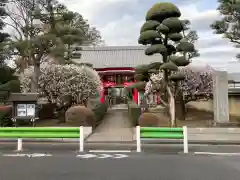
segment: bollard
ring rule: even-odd
[[[188,153],[188,136],[187,127],[185,126],[183,126],[183,139],[184,153]]]
[[[140,130],[140,126],[136,126],[136,140],[137,148],[137,152],[141,152],[141,143]]]
[[[19,138],[17,140],[17,151],[22,151],[22,140],[23,139]]]
[[[84,141],[84,135],[83,130],[83,126],[80,126],[79,131],[80,131],[79,135],[80,133],[79,142],[79,152],[83,152],[84,150],[84,145],[83,147]]]

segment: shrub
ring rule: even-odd
[[[14,75],[14,69],[11,68],[7,66],[3,65],[0,64],[0,101],[2,101],[4,102],[8,100],[10,93],[10,92],[14,92],[16,93],[20,92],[20,81],[19,81],[17,76]]]
[[[8,127],[13,126],[13,123],[11,119],[12,107],[13,106],[0,106],[0,126],[3,127]]]
[[[138,125],[138,120],[141,114],[141,108],[133,101],[129,101],[128,104],[128,111],[129,119],[133,126],[134,126]]]
[[[51,119],[55,117],[54,110],[55,112],[55,105],[53,104],[42,104],[41,107],[41,109],[39,109],[39,119]]]
[[[159,118],[156,114],[147,112],[148,113],[143,113],[139,118],[139,125],[143,127],[155,127],[159,126]]]
[[[107,111],[108,106],[107,103],[100,103],[95,106],[95,107],[91,109],[84,106],[73,106],[68,109],[65,114],[65,120],[67,125],[76,126],[90,126],[94,129],[101,123]]]
[[[66,111],[65,116],[66,124],[72,126],[90,126],[94,128],[96,123],[96,121],[95,116],[92,110],[84,106],[72,106]]]
[[[106,113],[108,108],[108,105],[105,101],[104,103],[100,103],[98,104],[93,108],[92,109],[93,113],[94,113],[96,121],[96,123],[94,127],[96,128],[102,121],[105,116]]]
[[[9,92],[17,93],[21,92],[20,85],[20,81],[18,80],[10,80],[12,81],[8,81],[7,83],[0,85],[0,90],[11,91]]]
[[[10,66],[0,65],[0,85],[3,84],[4,84],[12,80],[16,80],[18,79],[17,76],[14,75],[15,70],[9,67]]]

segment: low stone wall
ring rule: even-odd
[[[240,118],[240,96],[238,95],[230,95],[229,98],[229,114],[232,116],[239,116]],[[203,110],[213,112],[213,101],[211,100],[207,100],[209,101],[203,101],[189,102],[188,105],[195,108],[199,110]]]
[[[188,137],[189,141],[211,141],[215,142],[220,141],[233,141],[240,142],[240,128],[188,128]]]

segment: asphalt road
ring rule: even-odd
[[[34,142],[36,143],[30,142],[23,142],[23,152],[44,152],[53,153],[57,152],[62,153],[74,153],[78,152],[79,144],[77,143],[60,143]],[[189,144],[189,153],[200,152],[210,152],[231,153],[240,153],[240,145],[212,145],[194,144]],[[147,153],[154,154],[177,154],[183,152],[183,144],[146,144],[142,146],[142,151]],[[85,143],[84,149],[86,153],[90,150],[128,150],[133,152],[136,151],[136,144],[112,143]],[[17,142],[0,142],[0,153],[2,152],[6,153],[15,151],[17,147]]]
[[[209,180],[239,180],[240,170],[240,156],[233,157],[223,156],[184,155],[182,154],[175,155],[171,154],[172,155],[163,154],[159,155],[146,153],[129,153],[127,158],[119,159],[103,159],[91,158],[87,159],[77,158],[75,153],[56,153],[49,157],[37,157],[33,158],[27,157],[6,157],[0,156],[0,179],[7,180],[27,180],[31,179],[36,180],[80,180],[78,179],[85,180]]]

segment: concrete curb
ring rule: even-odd
[[[203,144],[210,145],[240,145],[240,141],[211,141],[213,140],[206,141],[190,140],[187,142],[190,144],[200,144],[205,145]],[[178,140],[173,141],[165,140],[167,141],[162,140],[158,141],[160,140],[143,140],[142,144],[183,144],[183,141],[182,140],[176,141]]]

